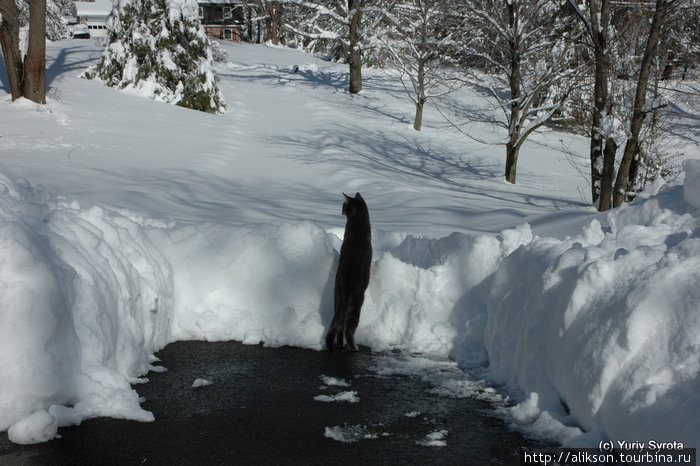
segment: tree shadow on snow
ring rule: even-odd
[[[316,163],[322,161],[336,161],[360,168],[387,173],[393,178],[409,181],[436,182],[453,187],[462,187],[465,178],[492,178],[500,175],[501,167],[489,158],[475,157],[466,160],[444,146],[432,142],[427,145],[416,138],[404,135],[390,135],[382,130],[369,130],[358,127],[351,131],[344,132],[328,129],[320,133],[316,131],[304,135],[275,137],[270,140],[284,146],[297,146],[305,148],[309,155],[306,163]]]
[[[324,161],[335,161],[340,165],[366,172],[381,173],[393,182],[410,188],[431,186],[452,192],[457,203],[467,204],[470,199],[491,199],[503,207],[496,212],[492,210],[486,213],[492,217],[495,213],[505,217],[522,218],[525,214],[520,210],[527,206],[534,207],[554,205],[557,210],[579,207],[583,204],[564,198],[557,198],[551,193],[540,195],[529,193],[516,194],[512,191],[518,187],[503,182],[503,189],[495,182],[486,190],[478,183],[487,180],[501,180],[503,175],[502,163],[490,156],[482,157],[476,155],[464,156],[438,141],[426,141],[419,135],[394,134],[378,129],[373,130],[357,127],[351,130],[346,125],[343,132],[331,127],[304,134],[271,137],[269,143],[290,147],[297,146],[299,152],[305,154],[306,163],[318,163]],[[478,215],[483,209],[473,211]]]
[[[96,179],[103,188],[99,190],[94,186],[87,186],[87,190],[95,193],[91,200],[107,207],[137,211],[148,217],[179,222],[212,222],[236,225],[246,224],[308,221],[341,229],[346,222],[341,213],[342,199],[340,192],[328,192],[314,185],[314,181],[296,180],[293,187],[286,181],[276,181],[264,173],[241,180],[234,180],[225,176],[217,176],[194,169],[162,169],[157,172],[130,169],[92,168],[69,174],[61,174],[69,183],[75,178],[75,185],[80,185],[80,180]]]
[[[4,59],[4,55],[0,54],[0,89],[1,89],[8,94],[10,94],[11,90],[7,74],[7,70]]]
[[[80,59],[76,60],[71,58],[76,54],[84,54],[85,46],[75,46],[61,49],[56,58],[52,62],[47,63],[46,76],[46,83],[48,88],[60,75],[67,73],[75,73],[82,72],[87,66],[95,61],[95,54],[91,53],[86,59]],[[98,57],[101,51],[97,51]]]
[[[344,91],[348,85],[348,78],[347,73],[339,73],[330,71],[303,69],[296,67],[285,67],[281,68],[275,67],[258,66],[260,72],[256,73],[252,73],[248,67],[239,70],[233,69],[217,68],[217,74],[221,77],[225,77],[234,80],[267,82],[274,86],[282,86],[298,84],[307,85],[313,88],[325,87],[330,88],[338,92]]]
[[[84,53],[84,46],[77,46],[61,49],[58,55],[53,61],[47,60],[46,77],[47,90],[59,76],[65,73],[72,73],[84,70],[88,64],[94,62],[95,57],[92,52],[87,59],[77,60],[72,60],[71,56],[80,53]],[[7,70],[3,56],[0,60],[0,88],[8,94],[12,93],[7,75]]]

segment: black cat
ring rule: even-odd
[[[341,248],[339,262],[335,280],[334,301],[334,315],[326,337],[326,345],[329,351],[336,349],[342,349],[345,340],[348,350],[357,351],[357,347],[354,340],[354,334],[359,322],[361,308],[364,300],[364,293],[369,283],[372,254],[370,222],[368,208],[360,193],[356,193],[355,199],[344,194],[345,200],[341,213],[347,217],[344,238]]]

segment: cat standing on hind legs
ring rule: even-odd
[[[354,338],[354,334],[359,322],[361,308],[364,301],[364,294],[369,283],[372,254],[371,237],[371,229],[368,208],[360,193],[356,193],[354,199],[344,194],[345,199],[341,213],[347,217],[344,238],[340,252],[340,256],[335,280],[334,299],[334,315],[326,337],[326,345],[329,351],[343,348],[345,342],[349,351],[358,351]]]

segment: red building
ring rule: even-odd
[[[199,8],[199,19],[207,34],[210,38],[222,40],[230,40],[237,41],[241,40],[241,34],[244,23],[244,6],[242,3],[230,0],[208,0],[198,2]]]

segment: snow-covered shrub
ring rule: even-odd
[[[201,111],[223,113],[225,109],[223,98],[218,87],[218,80],[213,69],[213,59],[210,46],[197,15],[198,7],[194,0],[121,0],[115,5],[108,23],[109,43],[97,65],[88,69],[83,76],[89,79],[101,79],[107,86],[137,89],[154,99]]]
[[[221,46],[218,41],[211,40],[210,44],[212,55],[214,62],[219,63],[224,63],[228,62],[228,55],[225,50]]]

